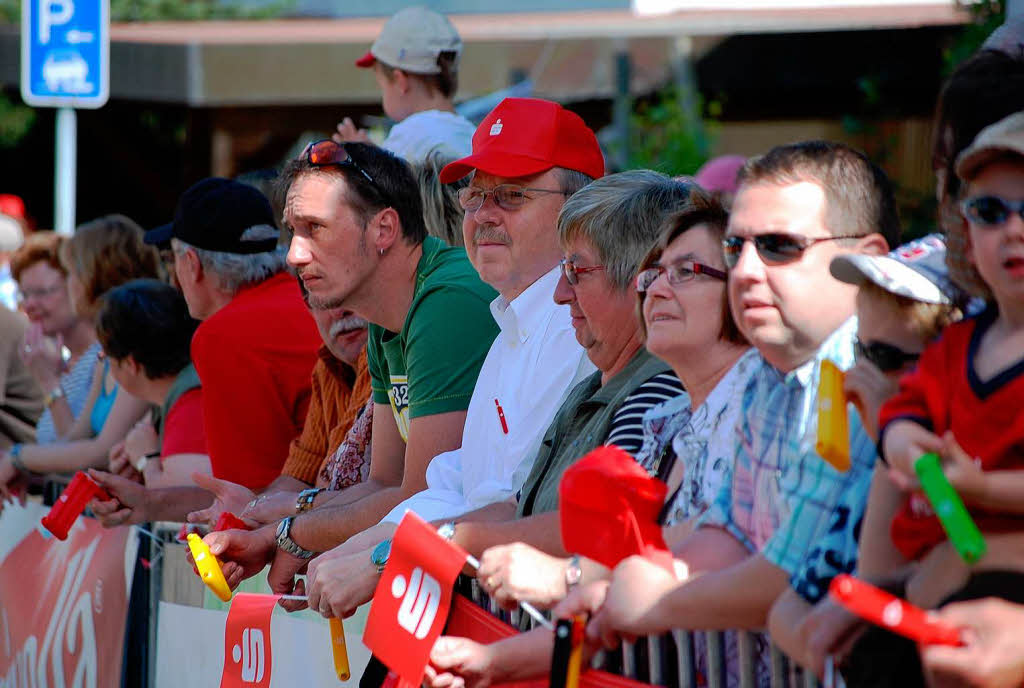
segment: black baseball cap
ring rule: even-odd
[[[268,199],[255,187],[225,178],[210,177],[199,181],[183,193],[177,205],[173,222],[161,226],[146,232],[144,239],[147,244],[165,244],[172,238],[177,238],[197,248],[220,252],[239,254],[251,254],[273,251],[277,245],[277,238],[241,241],[241,237],[246,230],[258,226],[268,226],[276,229],[273,211]]]

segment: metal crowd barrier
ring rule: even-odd
[[[672,688],[729,688],[725,645],[726,631],[687,631],[678,629],[664,635],[639,638],[633,643],[623,642],[620,650],[613,652],[605,651],[594,655],[591,667],[645,683]],[[844,688],[840,679],[831,671],[824,687],[811,672],[804,671],[772,643],[770,649],[770,688]],[[737,636],[738,658],[738,688],[758,688],[756,669],[757,664],[755,634],[745,631],[729,631]],[[510,612],[504,610],[486,593],[475,579],[466,579],[460,587],[474,603],[510,625],[520,627],[521,614],[518,610]],[[694,640],[701,635],[705,638],[707,674],[700,683]],[[526,628],[533,629],[538,624],[526,615]]]

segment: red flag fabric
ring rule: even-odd
[[[567,551],[580,554],[612,568],[626,557],[639,554],[645,556],[673,573],[672,557],[663,538],[661,525],[658,520],[667,492],[666,484],[650,475],[626,452],[617,446],[602,446],[590,452],[564,472],[559,488],[559,507],[563,545]]]
[[[387,564],[375,592],[364,635],[364,643],[388,667],[405,681],[420,685],[430,652],[447,619],[454,581],[467,559],[467,552],[438,535],[436,529],[408,510],[394,534]]]
[[[280,595],[238,593],[234,596],[228,615],[225,628],[225,658],[220,688],[265,688],[270,687],[272,662],[270,626],[272,613]]]

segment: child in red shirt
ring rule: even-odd
[[[968,255],[991,294],[988,308],[979,315],[948,327],[941,340],[924,350],[917,369],[902,380],[900,392],[882,408],[880,422],[883,428],[880,445],[894,480],[907,491],[918,487],[913,463],[926,451],[940,454],[946,474],[983,532],[1003,532],[1024,529],[1024,438],[1024,293],[1024,112],[1014,114],[982,131],[957,162],[957,174],[968,184],[961,207],[968,224],[969,240]],[[908,495],[892,523],[893,544],[910,560],[918,560],[947,537],[925,498],[915,491]]]

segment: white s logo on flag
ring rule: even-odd
[[[441,589],[437,580],[423,571],[419,566],[413,570],[408,586],[404,576],[396,575],[392,582],[391,591],[394,598],[403,598],[398,611],[398,624],[419,639],[426,637],[435,619],[440,604]]]
[[[248,683],[260,683],[263,679],[265,668],[265,651],[263,631],[255,628],[245,628],[242,633],[241,646],[235,645],[232,651],[232,656],[235,663],[241,662],[241,681]]]

